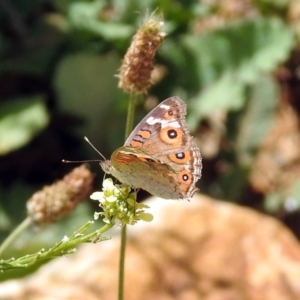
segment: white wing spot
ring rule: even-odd
[[[171,122],[166,120],[162,120],[161,124],[162,126],[162,128],[168,127],[177,128],[181,128],[181,126],[177,121],[173,121]]]
[[[168,110],[170,109],[170,106],[165,104],[161,104],[160,107],[161,108]]]
[[[146,121],[147,124],[152,125],[156,124],[157,123],[161,123],[162,119],[156,118],[155,118],[151,116],[152,117],[149,117]]]
[[[146,121],[147,124],[152,125],[159,123],[160,123],[162,128],[169,127],[169,126],[175,128],[179,128],[181,127],[178,121],[171,121],[158,118],[155,118],[151,116]]]

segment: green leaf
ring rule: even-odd
[[[227,109],[235,110],[239,109],[243,106],[245,98],[244,90],[244,86],[238,80],[234,74],[227,74],[210,86],[204,88],[202,92],[197,95],[190,100],[190,108],[191,110],[189,116],[189,127],[194,130],[197,125],[198,119],[216,110],[229,110]]]
[[[61,109],[67,110],[88,120],[84,125],[76,129],[77,135],[82,136],[87,135],[89,138],[98,149],[111,148],[105,143],[111,143],[112,150],[119,146],[124,137],[123,130],[123,123],[119,113],[117,113],[117,109],[122,103],[121,99],[124,97],[121,90],[117,88],[118,80],[115,75],[120,65],[121,58],[113,54],[102,56],[84,52],[79,52],[76,54],[65,56],[56,67],[53,81],[54,89],[57,94]],[[89,146],[92,155],[94,155],[92,148]],[[127,101],[122,101],[125,105]],[[107,130],[108,126],[110,130]]]
[[[253,3],[260,12],[261,14],[266,15],[273,15],[277,14],[283,18],[285,18],[288,10],[292,8],[291,0],[255,0]]]
[[[201,36],[189,35],[182,39],[183,45],[189,53],[193,56],[198,69],[198,78],[203,84],[216,80],[230,72],[234,72],[242,81],[250,83],[262,72],[269,72],[273,70],[282,62],[287,58],[293,45],[293,36],[291,31],[280,19],[274,18],[268,19],[258,19],[249,21],[241,22]]]
[[[208,114],[216,109],[235,110],[239,109],[244,105],[246,98],[244,95],[246,86],[255,82],[262,74],[271,72],[276,69],[279,64],[287,59],[293,44],[293,37],[291,31],[281,20],[274,18],[268,19],[258,19],[251,21],[242,22],[201,36],[190,35],[182,38],[183,54],[186,58],[186,64],[185,69],[189,70],[184,76],[189,85],[189,90],[194,90],[193,105],[193,113],[199,117]]]
[[[69,14],[69,18],[70,22],[76,29],[83,30],[102,37],[109,40],[123,39],[128,38],[133,34],[134,30],[132,26],[127,25],[123,23],[111,22],[113,21],[108,22],[102,21],[99,16],[100,11],[106,5],[104,1],[95,1],[90,3],[86,2],[75,2],[70,5]]]
[[[261,144],[273,124],[275,111],[278,106],[279,96],[279,91],[277,85],[272,76],[266,76],[258,78],[257,82],[250,88],[248,95],[251,100],[247,104],[244,111],[239,115],[238,132],[234,142],[236,152],[241,163],[249,165],[254,157],[257,149]]]
[[[4,155],[21,147],[29,143],[38,133],[46,127],[49,122],[49,117],[42,96],[37,96],[30,99],[16,99],[9,102],[5,103],[0,106],[0,155]]]
[[[290,0],[256,0],[256,4],[257,3],[268,5],[271,5],[278,8],[287,8],[290,3]]]

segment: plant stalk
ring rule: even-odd
[[[28,217],[22,221],[9,235],[3,242],[0,247],[0,257],[2,256],[4,251],[8,248],[17,237],[29,227],[32,223],[32,218],[30,217]]]
[[[118,287],[118,300],[123,300],[124,298],[124,280],[125,258],[126,249],[127,233],[127,227],[125,224],[122,228],[121,233],[120,249],[119,266]],[[125,133],[125,140],[128,137],[133,129],[134,120],[135,108],[136,99],[136,95],[131,95],[129,101],[127,113],[127,117]]]

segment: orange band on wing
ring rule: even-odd
[[[138,131],[137,135],[141,136],[143,139],[147,139],[150,138],[151,134],[151,132],[147,130],[142,130]]]
[[[130,142],[130,146],[135,147],[140,147],[144,144],[142,142],[133,140]]]
[[[137,161],[139,159],[136,156],[132,155],[125,154],[121,153],[118,153],[115,158],[117,162],[125,164],[131,162]]]

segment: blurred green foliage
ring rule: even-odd
[[[160,49],[156,60],[166,71],[162,79],[149,91],[149,95],[161,100],[173,95],[178,95],[188,103],[189,111],[188,120],[190,127],[201,141],[202,123],[214,118],[216,111],[226,114],[219,132],[222,136],[214,155],[204,152],[203,178],[200,183],[201,191],[214,196],[242,203],[253,205],[244,199],[249,189],[248,174],[259,146],[264,139],[274,121],[274,113],[280,104],[280,95],[278,83],[273,75],[278,68],[289,60],[292,51],[299,44],[300,30],[300,21],[291,22],[287,15],[293,1],[281,1],[253,0],[250,7],[245,5],[244,10],[226,11],[226,6],[208,1],[187,0],[104,1],[52,0],[16,1],[2,0],[0,4],[0,191],[1,214],[7,222],[0,223],[4,235],[9,224],[13,224],[24,217],[26,197],[43,186],[63,176],[71,166],[61,165],[61,159],[87,159],[98,157],[81,138],[87,135],[98,149],[108,157],[116,147],[123,144],[127,96],[117,89],[118,80],[115,76],[132,37],[145,15],[154,11],[163,16],[167,38]],[[282,210],[284,198],[280,193],[274,198],[265,195],[271,212]],[[296,186],[291,192],[299,209],[300,197]],[[140,104],[136,119],[139,120],[145,113]],[[90,210],[82,210],[87,219],[91,218]],[[273,210],[272,201],[279,203]]]
[[[12,101],[5,103],[0,106],[0,155],[4,155],[25,145],[37,134],[47,126],[49,122],[49,117],[42,98],[38,97],[34,100],[33,97],[28,101],[21,99],[15,99]]]

